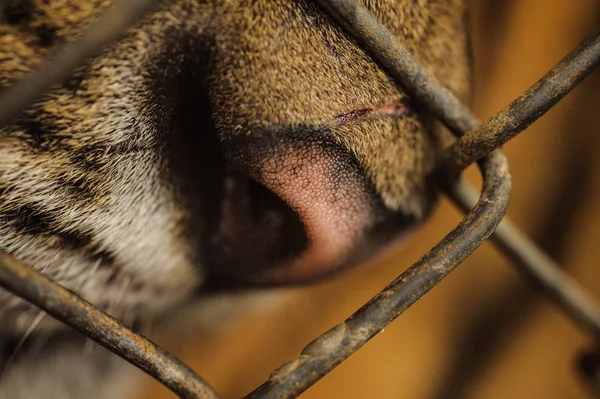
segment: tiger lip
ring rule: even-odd
[[[412,112],[412,108],[408,103],[408,101],[398,101],[376,107],[358,109],[342,113],[335,116],[334,121],[339,124],[354,122],[381,116],[402,117]]]

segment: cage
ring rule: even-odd
[[[352,0],[317,0],[319,4],[356,38],[373,57],[418,100],[430,109],[458,138],[448,149],[439,166],[439,179],[451,199],[469,215],[430,251],[345,321],[309,343],[299,357],[279,367],[266,382],[245,397],[252,398],[298,396],[380,332],[460,264],[489,236],[529,280],[564,310],[567,315],[594,338],[600,329],[600,308],[589,294],[508,220],[504,219],[511,191],[511,181],[506,160],[498,148],[539,118],[591,72],[600,62],[600,36],[594,34],[564,59],[537,83],[507,107],[481,124],[469,110],[429,76],[424,67],[417,64],[397,40],[393,38],[363,6]],[[7,256],[1,256],[0,285],[43,309],[51,315],[81,332],[154,377],[181,397],[218,397],[216,393],[193,371],[166,352],[77,296],[54,283],[29,267]],[[123,29],[138,20],[152,5],[151,1],[124,2],[90,29],[76,44],[63,52],[47,67],[0,97],[0,123],[24,108],[44,90],[68,76],[69,72],[106,43],[118,36],[120,31],[101,29],[106,26],[115,26],[108,19],[118,20]],[[483,191],[478,201],[475,190],[458,177],[463,168],[478,161],[483,177]],[[594,349],[583,358],[582,375],[593,390],[599,385],[596,374]]]

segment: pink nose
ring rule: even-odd
[[[297,127],[280,131],[252,132],[248,135],[226,140],[222,144],[225,157],[236,172],[231,173],[224,200],[213,258],[217,260],[216,274],[233,276],[248,282],[273,284],[307,282],[329,274],[341,268],[354,264],[394,238],[411,223],[407,218],[386,208],[363,169],[351,152],[336,142],[327,129],[305,129]]]
[[[371,204],[372,199],[364,179],[350,162],[332,148],[317,146],[309,146],[299,149],[290,149],[264,159],[260,169],[260,181],[297,213],[300,220],[304,226],[307,239],[307,247],[302,253],[283,267],[274,269],[269,272],[269,279],[301,281],[314,278],[330,271],[338,265],[362,239],[364,234],[373,224]]]

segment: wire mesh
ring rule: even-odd
[[[365,7],[355,0],[314,0],[357,40],[380,65],[405,88],[413,98],[427,108],[459,138],[446,151],[434,173],[450,197],[468,213],[458,226],[420,259],[345,321],[331,329],[306,346],[299,357],[283,365],[273,372],[268,380],[245,398],[293,398],[298,396],[365,344],[447,275],[493,234],[493,242],[501,248],[527,278],[557,304],[579,325],[597,337],[600,332],[600,305],[508,220],[504,218],[510,198],[511,180],[505,157],[498,148],[540,117],[598,66],[600,59],[600,34],[596,33],[570,54],[529,90],[482,125],[468,108],[432,77]],[[187,366],[144,337],[134,332],[90,303],[28,266],[7,255],[0,254],[0,286],[32,303],[155,378],[182,398],[218,398],[217,393]],[[0,98],[0,126],[37,99],[48,88],[67,79],[75,68],[119,36],[156,4],[156,0],[127,0],[121,2],[96,23],[77,41],[58,53],[47,66],[5,91]],[[581,368],[592,390],[600,391],[600,356],[594,349],[581,358]],[[483,179],[483,189],[478,200],[474,189],[457,176],[466,166],[478,160]]]

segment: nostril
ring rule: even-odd
[[[259,272],[284,263],[304,251],[307,245],[307,237],[304,227],[297,213],[287,205],[284,201],[263,185],[237,172],[230,170],[224,180],[223,195],[218,221],[211,242],[212,251],[211,264],[218,269],[218,273],[233,274],[240,276]]]
[[[327,134],[316,135],[314,131],[297,131],[293,134],[280,135],[252,134],[222,143],[225,156],[231,166],[244,173],[233,172],[227,184],[220,225],[215,242],[222,271],[259,283],[286,283],[307,281],[332,272],[345,264],[352,252],[376,223],[378,201],[372,185],[354,157],[348,150],[333,142]],[[255,181],[243,176],[252,176]]]
[[[269,284],[285,284],[312,281],[329,275],[338,270],[358,263],[402,236],[413,223],[412,213],[404,213],[404,208],[398,209],[388,207],[356,155],[334,138],[333,121],[322,126],[314,127],[305,126],[256,128],[243,135],[229,136],[220,142],[226,162],[231,169],[225,183],[225,191],[220,220],[214,239],[213,273],[221,275],[220,281],[231,279],[246,283]],[[387,118],[403,115],[411,110],[399,102],[346,114],[337,123],[351,123],[351,118],[364,118],[357,129],[368,129],[378,123],[381,116]]]
[[[361,241],[366,233],[373,225],[373,196],[368,182],[353,158],[348,152],[334,145],[321,143],[320,145],[309,145],[287,150],[263,160],[261,167],[261,181],[296,211],[304,226],[308,240],[306,250],[283,269],[276,270],[268,277],[276,280],[309,280],[337,268]]]

